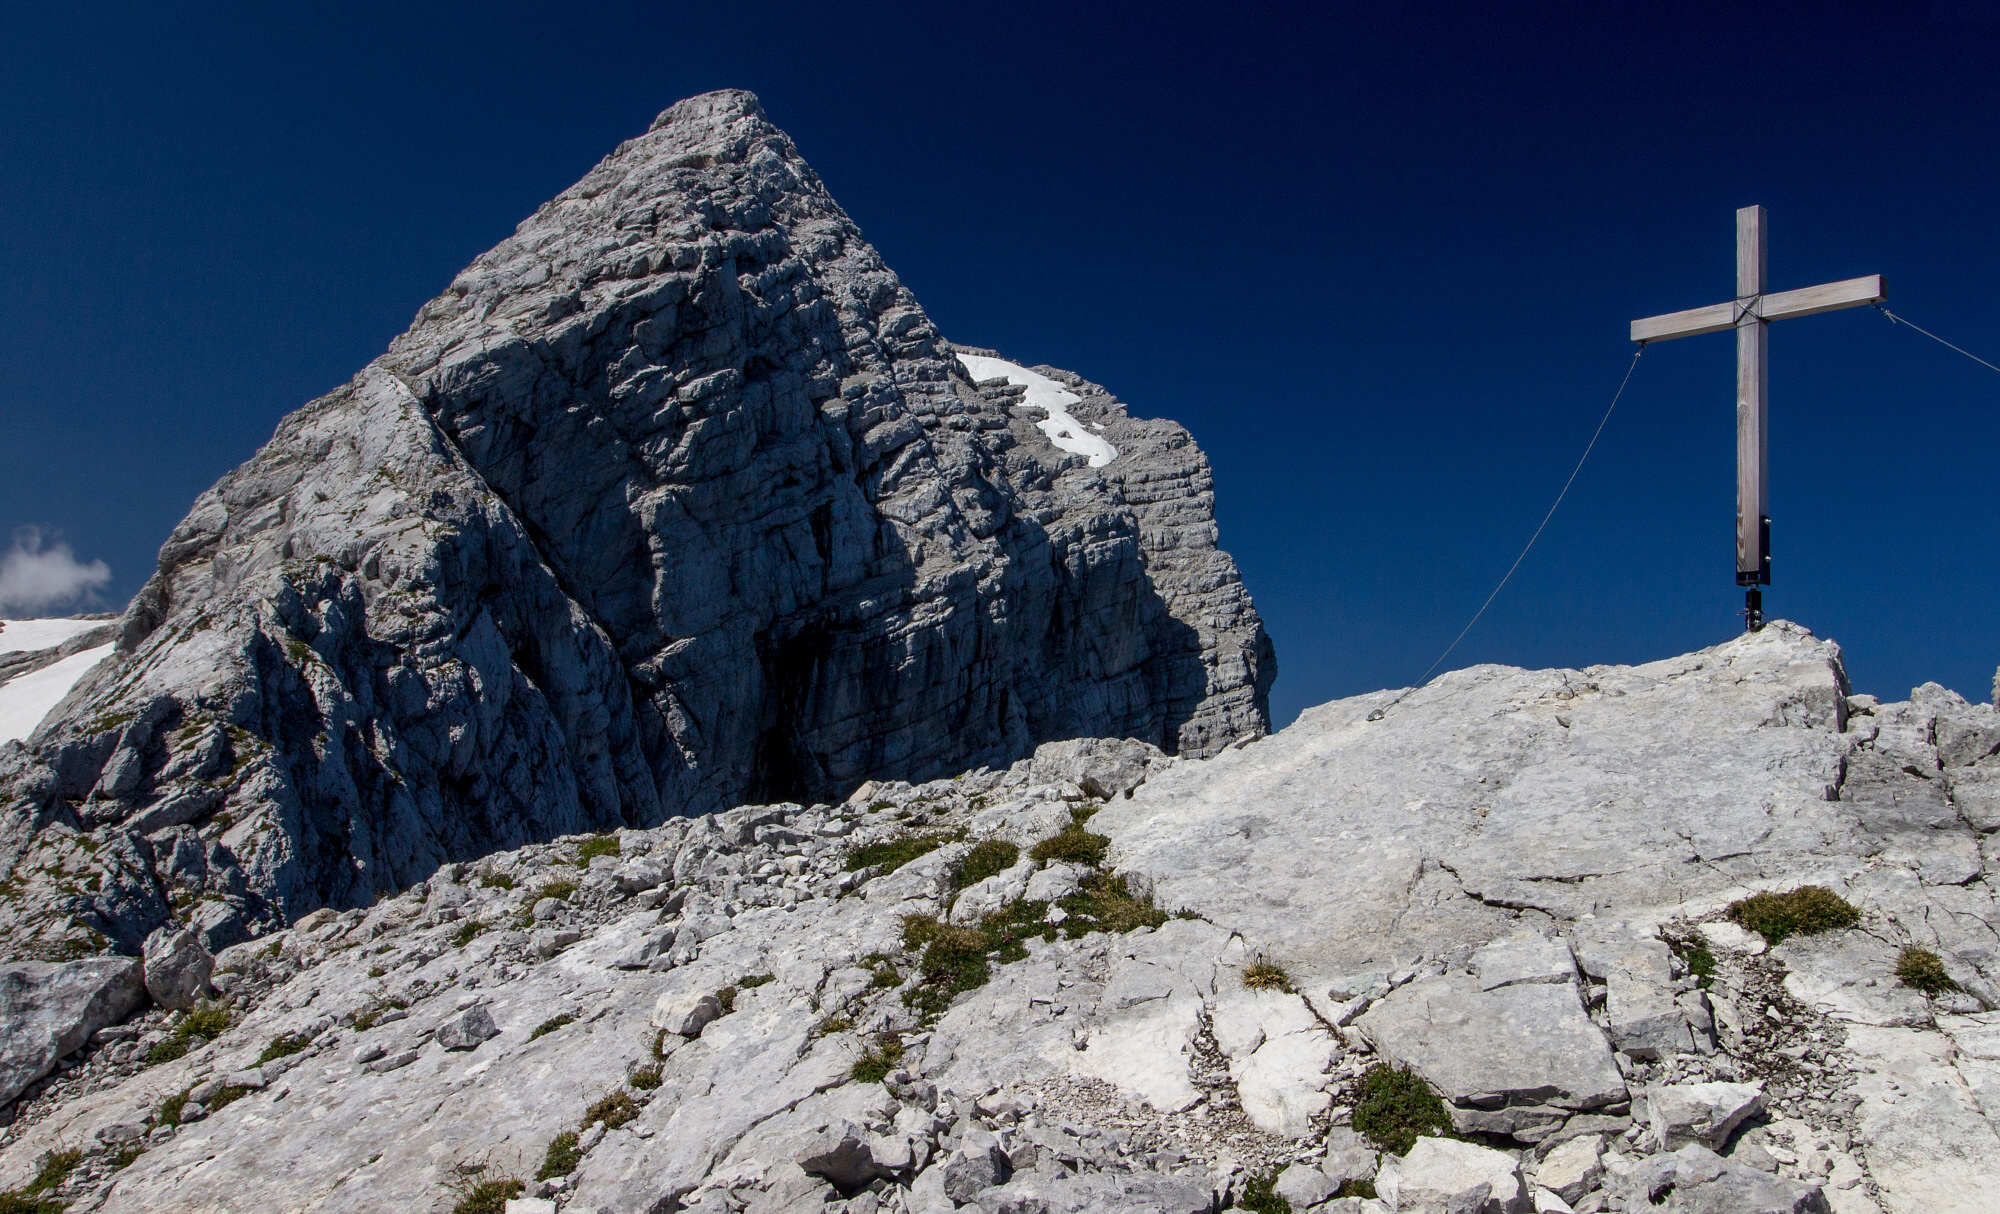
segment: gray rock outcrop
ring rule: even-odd
[[[19,874],[86,871],[78,881],[32,876],[9,911],[15,952],[137,943],[173,915],[216,950],[316,907],[363,905],[454,862],[576,831],[642,827],[747,801],[837,801],[866,778],[921,780],[1021,758],[1051,738],[1136,738],[1170,754],[1203,755],[1266,729],[1273,649],[1215,529],[1211,473],[1185,429],[1135,417],[1101,387],[1054,368],[1038,369],[1078,398],[1068,413],[1117,451],[1108,464],[1054,445],[1015,383],[972,380],[951,347],[750,94],[726,90],[678,103],[462,273],[353,381],[286,418],[267,447],[200,497],[160,551],[158,570],[123,619],[119,652],[76,687],[24,750],[0,753],[0,863]]]
[[[65,963],[22,962],[0,966],[0,1106],[12,1101],[28,1086],[49,1073],[59,1060],[79,1049],[99,1028],[120,1022],[146,1001],[140,962],[124,957],[97,957]]]
[[[162,1007],[180,1009],[192,1007],[200,999],[209,994],[213,961],[194,931],[165,925],[147,936],[142,952],[146,993]]]
[[[25,1185],[51,1150],[92,1143],[56,1198],[109,1214],[169,1207],[320,1211],[451,1208],[466,1174],[518,1179],[565,1210],[1201,1212],[1272,1184],[1306,1199],[1372,1182],[1383,1197],[1325,1197],[1315,1214],[1426,1210],[1831,1210],[1841,1214],[1982,1214],[2000,1178],[2000,1015],[1982,994],[1999,973],[1988,834],[1934,785],[1987,764],[1994,711],[1924,687],[1902,704],[1847,694],[1837,649],[1779,622],[1716,648],[1635,668],[1460,671],[1369,722],[1386,693],[1319,707],[1283,733],[1197,761],[1110,741],[1049,743],[1015,764],[925,783],[871,782],[843,804],[771,804],[495,852],[365,908],[326,910],[216,958],[231,1023],[168,1061],[177,1015],[157,1008],[97,1034],[17,1100],[0,1135],[0,1191]],[[1809,883],[1850,901],[1856,925],[1771,942],[1728,920],[1735,899]],[[1038,867],[977,924],[993,948],[970,954],[945,918],[977,876],[961,863],[984,841],[1012,843]],[[1423,1115],[1477,1141],[1385,1134],[1376,1084],[1388,1079],[1390,1111],[1425,1109],[1399,1065],[1441,1102]],[[1932,951],[1958,988],[1921,992],[1897,978],[1905,943]],[[1071,833],[1079,819],[1108,842],[1036,862],[1034,844]],[[497,1030],[462,1051],[475,1009]],[[635,944],[672,939],[637,969]],[[182,1096],[203,1115],[163,1123]]]

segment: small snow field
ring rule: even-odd
[[[115,646],[108,644],[72,655],[42,669],[18,676],[0,685],[0,744],[26,738],[84,675],[112,652]],[[103,623],[95,620],[92,626]],[[69,621],[45,621],[59,623]]]
[[[113,622],[109,620],[93,619],[44,618],[45,619],[0,620],[0,654],[40,650],[55,647],[75,636]]]
[[[1087,456],[1090,467],[1104,467],[1118,457],[1117,449],[1103,438],[1091,433],[1067,411],[1069,406],[1080,402],[1082,398],[1048,377],[1002,359],[961,353],[957,356],[974,382],[1001,378],[1026,389],[1025,404],[1043,409],[1049,416],[1035,423],[1058,449]]]

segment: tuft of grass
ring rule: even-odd
[[[83,1160],[84,1152],[79,1147],[55,1151],[45,1157],[35,1176],[20,1192],[25,1196],[34,1197],[49,1192],[58,1187]]]
[[[906,950],[917,951],[929,943],[935,936],[942,923],[936,918],[920,914],[908,914],[903,917],[903,943]],[[869,958],[870,963],[877,960],[886,963],[888,958]]]
[[[852,1068],[853,1079],[865,1083],[878,1083],[899,1065],[904,1055],[904,1045],[897,1035],[886,1033],[878,1036],[875,1044],[865,1051]]]
[[[714,993],[723,1015],[733,1014],[735,999],[739,992],[736,986],[731,985],[719,989]]]
[[[302,1034],[284,1034],[273,1039],[260,1054],[257,1060],[258,1065],[300,1053],[310,1045],[310,1039]]]
[[[504,890],[511,890],[515,888],[516,884],[512,876],[506,873],[492,873],[482,878],[480,884],[485,888]]]
[[[548,1019],[537,1026],[531,1033],[528,1040],[532,1041],[550,1033],[554,1032],[576,1020],[576,1015],[564,1013]]]
[[[663,1062],[666,1056],[665,1044],[668,1034],[665,1029],[656,1031],[652,1047],[652,1055],[656,1061]]]
[[[386,968],[378,965],[370,967],[367,972],[367,976],[372,979],[384,977],[387,972]]]
[[[1130,893],[1125,876],[1093,872],[1082,879],[1078,893],[1061,900],[1058,904],[1071,916],[1062,926],[1063,933],[1070,938],[1077,938],[1094,931],[1120,934],[1143,927],[1158,927],[1169,918],[1148,899],[1142,899]]]
[[[623,1091],[615,1091],[601,1098],[587,1109],[583,1122],[586,1126],[596,1121],[603,1121],[608,1131],[618,1129],[640,1116],[641,1108],[629,1094]]]
[[[941,1014],[956,994],[983,986],[991,977],[986,955],[989,950],[988,935],[977,929],[938,924],[925,947],[919,963],[920,984],[904,994],[904,1004],[927,1014]]]
[[[1949,976],[1939,956],[1932,951],[1912,945],[1901,950],[1894,973],[1902,984],[1931,997],[1960,989],[1958,984]]]
[[[1352,1115],[1352,1128],[1375,1142],[1381,1149],[1397,1155],[1406,1154],[1420,1136],[1450,1135],[1453,1125],[1443,1102],[1422,1078],[1408,1068],[1377,1064],[1363,1074],[1360,1084],[1360,1097]]]
[[[28,1196],[19,1191],[0,1192],[0,1214],[61,1214],[65,1207],[63,1202],[53,1198]]]
[[[142,1142],[132,1142],[116,1150],[109,1155],[110,1168],[114,1171],[121,1170],[137,1160],[147,1149]]]
[[[469,944],[486,929],[485,925],[475,920],[466,920],[452,938],[454,946],[462,948]]]
[[[628,1084],[635,1089],[648,1091],[657,1089],[663,1085],[662,1068],[659,1064],[652,1064],[635,1069],[628,1076]]]
[[[1378,1195],[1375,1183],[1372,1179],[1349,1178],[1344,1181],[1334,1194],[1333,1198],[1363,1198],[1377,1201]]]
[[[536,899],[551,898],[566,901],[575,893],[578,887],[576,882],[565,879],[560,879],[542,885],[535,890]]]
[[[1782,894],[1763,892],[1731,904],[1727,909],[1728,917],[1739,925],[1762,935],[1773,946],[1794,935],[1807,935],[1856,926],[1860,919],[1859,910],[1825,887],[1807,885]]]
[[[175,1030],[177,1037],[199,1037],[207,1041],[212,1041],[230,1026],[231,1021],[227,1008],[215,1003],[205,1002],[185,1011]]]
[[[230,1026],[230,1017],[227,1008],[217,1003],[205,1002],[185,1011],[176,1022],[168,1039],[155,1045],[147,1054],[147,1064],[154,1065],[175,1060],[185,1055],[192,1047],[195,1040],[211,1042]]]
[[[1046,921],[1047,903],[1043,901],[1024,901],[1011,903],[997,911],[989,913],[980,920],[979,929],[987,938],[988,948],[996,960],[1006,964],[1027,958],[1026,940],[1036,936],[1052,941],[1056,936],[1056,928]]]
[[[1290,993],[1293,989],[1287,974],[1281,967],[1264,961],[1261,957],[1257,961],[1241,970],[1241,983],[1246,988],[1256,990],[1270,990]]]
[[[817,1023],[811,1032],[811,1037],[815,1039],[838,1033],[853,1030],[854,1024],[851,1018],[836,1014],[827,1016]]]
[[[769,973],[743,978],[738,981],[737,986],[740,990],[754,989],[775,981],[775,975]]]
[[[963,837],[962,831],[926,834],[903,834],[878,842],[860,845],[849,849],[844,860],[844,868],[850,872],[880,864],[885,872],[893,871],[918,858]]]
[[[578,856],[577,863],[579,867],[588,867],[592,859],[602,856],[617,857],[621,854],[621,845],[615,835],[603,834],[586,839],[578,845]]]
[[[1292,1208],[1289,1201],[1274,1191],[1276,1172],[1266,1171],[1251,1176],[1247,1181],[1243,1192],[1235,1202],[1236,1208],[1260,1214],[1291,1214]]]
[[[155,1125],[178,1126],[182,1110],[188,1102],[188,1091],[183,1091],[165,1098],[154,1115]]]
[[[453,1206],[451,1214],[503,1214],[507,1201],[520,1195],[525,1188],[524,1181],[511,1178],[496,1178],[478,1182],[462,1190],[460,1200]]]
[[[551,1141],[545,1153],[545,1157],[535,1177],[538,1182],[569,1175],[580,1165],[583,1155],[579,1143],[579,1134],[574,1130],[561,1132]]]
[[[146,1064],[151,1065],[158,1065],[179,1059],[187,1053],[189,1046],[184,1038],[172,1037],[153,1046],[146,1055]]]
[[[390,998],[365,1008],[356,1014],[352,1022],[353,1031],[363,1032],[373,1027],[390,1010],[404,1010],[409,1006],[408,1001],[400,998]]]
[[[1709,989],[1716,971],[1716,960],[1705,939],[1696,935],[1682,938],[1663,937],[1670,949],[1686,966],[1689,974],[1695,978],[1699,989]]]
[[[953,872],[953,884],[961,888],[966,887],[1012,868],[1019,859],[1019,849],[1015,844],[1001,840],[986,840],[974,846],[959,862]]]
[[[1103,863],[1111,842],[1108,837],[1085,831],[1080,824],[1074,822],[1061,833],[1037,842],[1030,850],[1030,857],[1037,861],[1061,861],[1081,863],[1096,869]]]

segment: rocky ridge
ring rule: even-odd
[[[162,923],[186,922],[216,951],[322,908],[361,906],[454,863],[580,831],[653,828],[672,816],[770,800],[838,801],[865,778],[928,779],[1011,762],[1052,738],[1117,735],[1197,756],[1266,730],[1273,651],[1229,557],[1218,548],[1208,463],[1179,425],[1135,418],[1103,388],[1050,366],[1036,369],[1078,397],[1069,414],[1118,453],[1103,466],[1052,442],[1007,376],[979,383],[751,94],[726,90],[678,103],[468,268],[356,379],[286,418],[267,447],[200,497],[160,551],[158,570],[123,618],[117,654],[87,675],[24,747],[0,749],[0,863],[8,871],[4,950],[44,958],[137,947]]]
[[[1484,666],[1446,676],[1369,722],[1389,692],[1323,705],[1285,731],[1196,761],[1132,742],[1071,741],[948,781],[866,786],[845,804],[771,805],[510,850],[446,869],[374,907],[322,912],[214,959],[219,1004],[102,1027],[17,1102],[0,1156],[0,1187],[69,1169],[49,1190],[83,1210],[443,1210],[520,1180],[519,1211],[1198,1211],[1226,1207],[1328,1211],[1977,1211],[2000,1185],[2000,1021],[1990,845],[2000,821],[2000,714],[1931,685],[1892,705],[1849,694],[1837,648],[1783,622],[1707,651],[1642,666],[1535,672]],[[1772,943],[1729,918],[1735,901],[1819,885],[1855,908],[1841,926]],[[1417,1080],[1423,1124],[1397,1142],[1374,1092],[1399,1072]],[[1910,986],[1909,949],[1933,957],[1944,983]]]

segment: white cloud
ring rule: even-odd
[[[97,591],[108,584],[112,573],[103,561],[78,562],[70,545],[59,542],[45,544],[41,529],[29,525],[16,530],[13,547],[0,558],[0,616],[23,616],[46,613],[54,609],[96,604]]]

